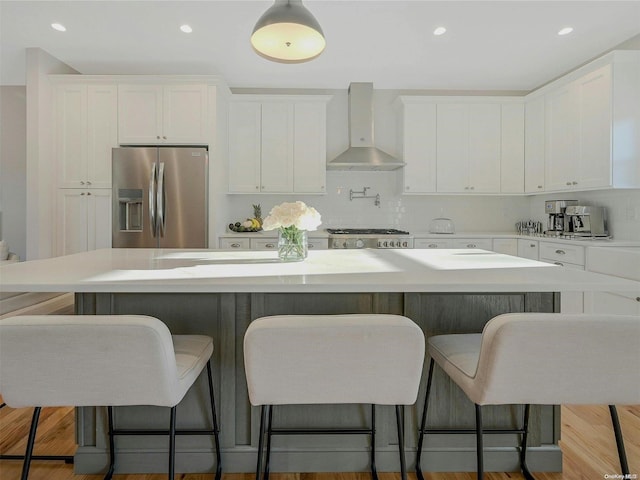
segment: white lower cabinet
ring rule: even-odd
[[[583,270],[585,269],[585,251],[584,247],[551,242],[540,242],[539,251],[539,258],[541,262],[551,263],[568,268]],[[561,313],[583,313],[584,309],[584,296],[582,292],[561,292]]]
[[[586,269],[589,271],[624,278],[631,280],[640,281],[640,248],[614,248],[590,247],[587,252],[587,258]],[[584,305],[586,313],[627,314],[640,316],[640,291],[634,292],[591,292],[585,293]]]
[[[495,252],[514,256],[518,255],[518,239],[512,239],[494,238],[492,250]]]
[[[57,255],[66,255],[91,250],[111,247],[112,224],[111,207],[111,189],[92,189],[88,190],[72,189],[58,189],[57,240]]]
[[[475,249],[493,250],[493,242],[491,238],[458,238],[453,240],[452,248],[460,249],[464,248]]]
[[[274,237],[260,238],[224,237],[219,239],[219,248],[224,249],[253,250],[277,250],[278,244],[278,238]],[[313,237],[308,239],[308,250],[317,250],[328,249],[328,238]]]
[[[250,249],[250,238],[220,238],[219,243],[219,247],[222,249],[231,249],[246,250]]]
[[[453,248],[453,239],[445,239],[421,238],[414,238],[414,248],[421,249],[442,249]]]
[[[539,243],[537,240],[521,239],[517,239],[517,256],[534,260],[539,260]]]

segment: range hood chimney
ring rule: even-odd
[[[402,167],[406,164],[374,146],[373,99],[373,83],[351,83],[349,87],[349,126],[350,144],[349,148],[327,164],[327,170],[358,170],[362,171],[383,170],[395,170]]]

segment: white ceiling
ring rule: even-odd
[[[547,1],[305,0],[305,4],[322,25],[327,41],[326,51],[314,61],[301,64],[280,64],[267,61],[254,53],[249,43],[249,36],[258,17],[272,4],[272,0],[196,1],[12,1],[0,0],[0,80],[3,85],[25,84],[25,47],[40,47],[84,74],[220,74],[231,87],[345,89],[351,81],[374,82],[376,89],[432,89],[531,90],[589,60],[640,33],[640,1]],[[567,25],[574,26],[574,33],[563,37],[557,35],[558,30]],[[63,23],[68,30],[61,34],[50,27],[51,22]],[[179,25],[189,23],[195,32],[189,34],[180,33]],[[438,38],[431,33],[440,24],[449,30]]]

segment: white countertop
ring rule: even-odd
[[[452,234],[438,234],[421,231],[409,233],[413,238],[445,239],[489,238],[510,238],[531,240],[578,245],[586,247],[601,247],[605,246],[612,247],[640,247],[640,241],[628,240],[606,239],[599,240],[587,239],[566,239],[553,237],[520,235],[514,232],[460,232]],[[277,230],[271,231],[249,232],[226,232],[217,238],[274,238],[278,237]],[[329,234],[324,228],[320,230],[308,232],[308,238],[328,238]]]
[[[551,264],[481,250],[398,249],[327,250],[311,251],[304,262],[280,263],[275,251],[251,251],[156,249],[103,249],[66,256],[7,265],[0,270],[0,291],[92,292],[541,292],[564,291],[621,291],[640,292],[640,282],[555,266]]]

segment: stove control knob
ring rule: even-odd
[[[406,241],[402,243],[402,247],[407,248],[408,248],[408,242]]]
[[[383,244],[383,245],[386,249],[388,247],[388,243],[390,242],[385,241]]]
[[[382,248],[382,241],[378,240],[377,242],[377,246],[378,248]]]
[[[357,239],[355,244],[356,246],[356,248],[364,248],[364,243],[362,239]]]

